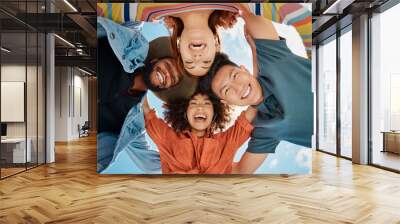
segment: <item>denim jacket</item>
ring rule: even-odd
[[[137,68],[144,66],[144,62],[148,52],[149,48],[149,43],[147,39],[143,36],[141,32],[142,28],[141,26],[142,22],[131,22],[128,27],[118,24],[106,18],[102,17],[97,17],[97,25],[98,23],[97,36],[98,38],[102,37],[107,36],[109,43],[115,54],[121,63],[125,71],[129,73],[133,73]]]
[[[114,163],[118,160],[118,156],[124,151],[128,156],[128,157],[137,168],[138,169],[133,169],[126,173],[147,174],[154,174],[161,173],[161,168],[160,155],[158,151],[152,150],[151,151],[150,146],[147,142],[145,136],[146,131],[145,127],[144,114],[142,106],[143,100],[139,103],[131,108],[125,120],[117,141],[115,146],[113,159],[112,159],[110,164]]]

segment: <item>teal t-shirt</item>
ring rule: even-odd
[[[303,58],[292,53],[288,48],[285,40],[276,40],[254,39],[257,51],[257,57],[259,69],[259,73],[257,78],[262,88],[264,96],[264,100],[258,107],[258,112],[253,124],[255,128],[249,142],[247,151],[254,153],[274,153],[277,146],[281,140],[283,140],[306,147],[311,147],[311,137],[313,133],[313,97],[311,89],[311,64],[310,60]]]

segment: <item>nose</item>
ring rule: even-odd
[[[196,108],[197,112],[199,112],[203,111],[203,104],[198,104],[197,106],[196,104]]]
[[[194,52],[194,56],[193,54],[195,60],[199,60],[202,55],[200,52]]]

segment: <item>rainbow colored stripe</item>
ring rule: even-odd
[[[233,6],[220,3],[97,3],[97,12],[98,16],[106,17],[116,22],[121,23],[131,21],[152,21],[160,18],[166,15],[197,10],[213,9],[214,10],[224,10],[236,12],[238,9]],[[255,15],[260,15],[275,22],[291,25],[297,30],[300,35],[309,56],[311,55],[312,35],[312,20],[311,11],[304,5],[297,3],[241,3],[244,4],[249,4],[250,8]]]
[[[236,7],[219,3],[97,3],[97,12],[98,16],[106,17],[120,23],[131,21],[150,21],[159,19],[167,15],[198,10],[224,10],[228,11],[237,12],[238,10]]]
[[[264,17],[272,21],[289,25],[293,26],[297,30],[301,37],[306,48],[308,54],[311,55],[312,41],[312,17],[311,12],[308,8],[303,5],[296,3],[262,3],[261,6],[262,7],[261,14]]]

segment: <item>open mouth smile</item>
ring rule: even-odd
[[[251,87],[249,84],[242,96],[241,99],[245,99],[246,98],[250,95],[251,91]]]
[[[169,64],[168,63],[164,66],[166,67],[157,67],[156,72],[156,77],[159,82],[159,86],[160,88],[164,88],[175,85],[179,80],[176,76],[175,72],[173,70]]]
[[[203,114],[197,114],[195,115],[194,116],[194,120],[197,121],[201,121],[199,122],[203,121],[206,121],[207,119],[207,115]]]
[[[205,49],[207,45],[203,41],[195,40],[193,41],[191,41],[190,45],[189,43],[189,48],[193,50],[201,50]]]
[[[166,83],[166,77],[162,72],[158,70],[156,73],[157,77],[157,78],[160,83],[159,87],[165,87]]]

